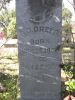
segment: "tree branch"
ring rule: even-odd
[[[73,0],[73,4],[68,0],[67,0],[73,7],[75,11],[75,0]]]

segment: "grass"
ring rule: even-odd
[[[18,87],[17,82],[18,76],[16,75],[13,76],[9,74],[0,73],[0,81],[3,86],[4,86],[6,91],[4,93],[0,93],[0,100],[17,100],[18,94]]]
[[[18,80],[18,74],[19,70],[18,63],[17,52],[17,48],[15,53],[14,51],[14,47],[12,52],[12,47],[9,51],[9,49],[5,49],[4,47],[5,51],[3,52],[1,52],[0,57],[0,82],[3,86],[5,89],[6,90],[2,93],[0,93],[0,100],[18,100],[19,93]]]

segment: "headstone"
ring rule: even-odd
[[[16,6],[17,26],[18,44],[19,51],[19,55],[20,69],[19,67],[20,73],[20,86],[21,96],[21,100],[61,100],[60,91],[61,93],[61,88],[60,73],[60,69],[61,55],[59,49],[61,42],[61,0],[16,0]]]

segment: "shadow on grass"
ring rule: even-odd
[[[18,91],[18,84],[17,86],[18,75],[12,75],[1,73],[0,74],[0,82],[4,87],[6,91],[5,91],[2,93],[0,93],[0,100],[18,100],[17,97],[19,92]]]

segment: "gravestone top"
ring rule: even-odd
[[[61,60],[61,55],[59,50],[56,50],[56,49],[61,43],[61,34],[60,36],[61,28],[61,1],[55,0],[54,1],[52,0],[16,0],[17,18],[17,27],[18,43],[19,53],[20,71],[20,82],[21,96],[21,100],[61,100],[60,93],[61,88],[60,73],[60,67],[59,67]]]

